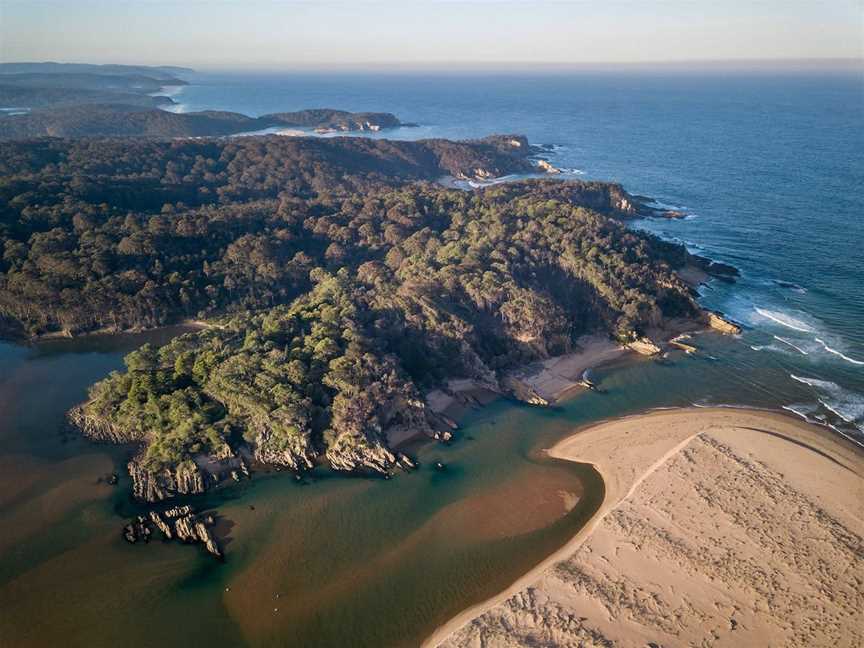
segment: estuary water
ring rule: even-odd
[[[632,358],[594,372],[601,391],[577,395],[557,408],[539,409],[501,401],[468,414],[455,444],[419,444],[410,451],[421,460],[421,470],[389,481],[314,474],[300,484],[283,473],[262,474],[196,501],[218,512],[217,530],[228,559],[220,564],[193,547],[158,542],[131,546],[119,534],[124,520],[136,512],[125,480],[112,487],[99,478],[121,470],[133,449],[92,444],[65,430],[64,411],[85,398],[88,385],[122,366],[122,355],[145,341],[164,342],[181,329],[43,342],[29,347],[0,342],[0,636],[0,644],[13,646],[220,645],[285,646],[414,646],[454,613],[501,590],[569,539],[602,500],[602,481],[590,467],[548,460],[541,451],[582,424],[657,407],[721,404],[790,409],[854,438],[864,428],[864,275],[861,271],[864,201],[862,78],[852,73],[727,75],[694,73],[481,75],[463,74],[198,74],[175,98],[183,109],[228,109],[254,114],[321,106],[392,112],[421,126],[388,133],[391,137],[476,137],[495,132],[524,132],[533,142],[555,144],[551,161],[581,177],[620,181],[629,190],[687,210],[689,219],[634,223],[743,270],[737,284],[713,283],[703,289],[705,305],[723,310],[747,326],[740,339],[702,333],[697,355],[674,354],[664,362]]]

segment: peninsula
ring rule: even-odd
[[[398,467],[411,469],[413,460],[393,449],[398,440],[414,435],[448,439],[452,423],[429,408],[423,395],[456,379],[535,403],[534,391],[515,388],[509,370],[576,351],[578,337],[590,333],[652,354],[663,331],[676,332],[683,320],[697,326],[710,321],[675,270],[696,262],[684,248],[629,229],[624,221],[639,208],[619,185],[595,182],[536,180],[503,184],[468,193],[429,182],[444,176],[483,178],[540,171],[531,158],[537,151],[523,137],[507,135],[469,142],[259,137],[168,142],[105,140],[40,140],[9,143],[2,150],[3,197],[9,208],[1,226],[7,243],[0,275],[0,317],[8,336],[145,328],[203,317],[211,324],[157,349],[146,346],[126,357],[126,369],[93,386],[89,400],[71,413],[71,421],[93,439],[137,443],[141,450],[128,465],[134,495],[150,502],[203,491],[228,477],[244,474],[251,462],[303,471],[322,461],[336,470],[386,474]]]
[[[45,136],[60,137],[114,137],[165,138],[223,136],[280,128],[304,128],[324,132],[377,131],[412,125],[403,123],[391,113],[353,112],[330,109],[311,109],[252,117],[235,112],[211,111],[177,113],[164,111],[176,103],[165,91],[189,85],[182,77],[194,70],[170,66],[164,67],[43,63],[0,63],[0,140],[22,139]]]

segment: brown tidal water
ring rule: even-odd
[[[558,408],[536,409],[500,400],[465,417],[459,439],[449,446],[422,442],[412,449],[422,468],[389,481],[338,476],[317,470],[300,485],[285,473],[256,474],[252,480],[194,499],[198,508],[219,511],[218,533],[228,559],[220,564],[196,548],[158,541],[132,546],[121,539],[120,527],[138,509],[129,497],[127,480],[112,488],[98,479],[123,466],[132,449],[91,443],[63,430],[64,411],[85,397],[87,386],[121,365],[124,353],[146,341],[163,342],[178,332],[175,328],[141,334],[52,341],[29,347],[0,345],[0,646],[416,646],[436,627],[467,607],[497,593],[566,542],[595,511],[603,496],[602,480],[590,466],[548,459],[542,452],[578,426],[604,418],[660,406],[688,405],[696,401],[774,406],[782,396],[771,389],[782,369],[751,361],[744,343],[715,336],[700,336],[701,357],[674,356],[670,362],[622,362],[594,372],[602,392],[582,394]],[[439,459],[448,467],[441,473],[431,467]]]

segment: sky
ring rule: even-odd
[[[456,63],[487,65],[556,63],[571,64],[758,59],[864,58],[864,0],[569,0],[473,0],[286,1],[264,0],[0,0],[0,61],[54,61],[100,63],[176,64],[203,67],[298,67],[322,65],[440,65]]]

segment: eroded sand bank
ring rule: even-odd
[[[689,409],[657,412],[608,422],[575,433],[550,451],[553,456],[595,464],[608,488],[603,505],[591,522],[565,547],[498,596],[464,612],[433,634],[426,645],[463,646],[845,646],[864,646],[864,454],[825,431],[781,415],[759,411],[726,409]]]

